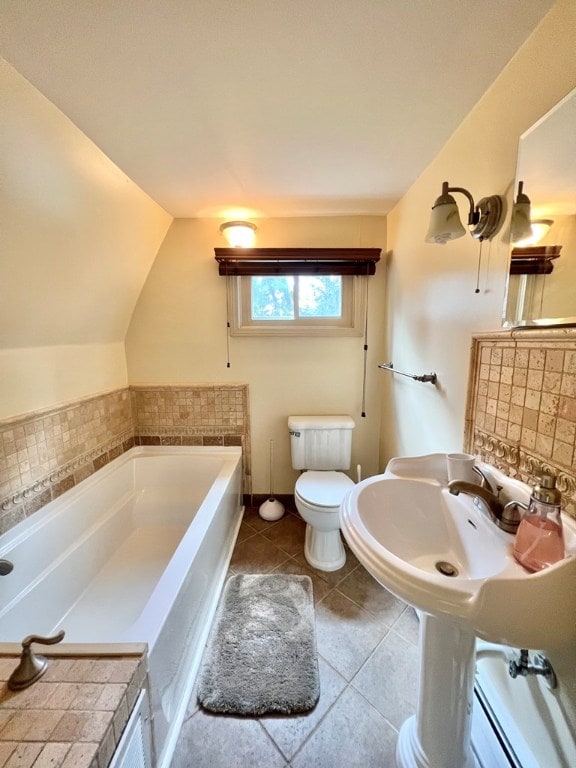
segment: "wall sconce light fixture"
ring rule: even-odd
[[[432,208],[429,228],[424,242],[436,244],[444,244],[465,235],[466,231],[461,222],[456,202],[450,193],[457,192],[465,195],[469,203],[468,224],[472,237],[481,241],[491,238],[498,229],[502,219],[502,198],[496,195],[482,198],[476,205],[472,196],[468,190],[458,187],[450,187],[448,182],[443,182],[442,193],[436,200]]]
[[[244,221],[230,221],[222,224],[219,229],[226,239],[231,247],[237,247],[248,248],[252,246],[255,238],[255,234],[257,227],[252,223]]]
[[[532,235],[531,222],[531,202],[529,198],[523,191],[523,181],[519,181],[518,186],[518,192],[516,200],[514,203],[511,222],[511,231],[510,235],[512,243],[516,243],[531,236]]]

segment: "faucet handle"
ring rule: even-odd
[[[10,690],[17,691],[25,689],[34,683],[43,675],[46,670],[48,662],[45,657],[34,653],[31,647],[32,643],[44,644],[49,645],[59,643],[65,636],[65,631],[61,631],[52,637],[45,637],[34,635],[27,636],[22,642],[22,651],[19,665],[13,672],[8,681],[8,686]]]
[[[513,500],[505,504],[502,513],[502,522],[506,527],[503,526],[508,532],[515,533],[522,519],[523,515],[521,509],[525,511],[528,509],[528,505],[520,501]]]
[[[49,645],[56,644],[62,641],[65,635],[64,629],[52,637],[46,637],[34,635],[30,635],[25,638],[22,642],[22,646],[23,650],[30,647],[32,643],[42,644]]]

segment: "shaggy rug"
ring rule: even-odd
[[[198,688],[198,701],[206,709],[215,713],[250,715],[273,713],[289,714],[306,712],[314,707],[320,697],[311,578],[305,576],[276,574],[232,576],[226,584],[216,621],[211,633],[203,659]]]

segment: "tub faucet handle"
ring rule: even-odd
[[[65,635],[65,631],[61,631],[52,637],[45,637],[34,635],[27,636],[22,642],[22,651],[19,665],[14,671],[10,677],[8,683],[8,687],[12,690],[16,691],[25,689],[34,683],[43,675],[47,668],[48,661],[45,657],[34,653],[31,647],[32,643],[51,645],[61,642]]]

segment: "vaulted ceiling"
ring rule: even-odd
[[[385,214],[436,154],[552,5],[552,0],[348,0],[164,0],[132,0],[92,2],[71,0],[3,0],[0,12],[0,47],[2,56],[69,117],[121,169],[168,212],[176,216]]]

